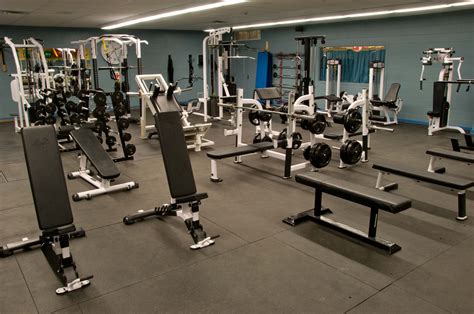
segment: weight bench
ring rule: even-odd
[[[434,173],[416,169],[403,167],[391,164],[374,164],[373,168],[379,171],[376,186],[379,190],[389,191],[398,188],[398,183],[393,183],[383,186],[382,185],[383,173],[390,173],[401,176],[406,177],[420,181],[422,181],[441,186],[453,189],[458,190],[458,215],[456,219],[462,221],[467,219],[466,210],[466,190],[474,185],[474,181],[437,173]]]
[[[474,161],[474,155],[466,153],[435,148],[436,149],[428,149],[425,153],[431,156],[428,168],[429,172],[441,173],[445,173],[446,169],[445,167],[435,167],[434,165],[437,158],[441,159],[441,158],[453,160],[472,164]]]
[[[79,155],[79,171],[69,173],[67,178],[72,179],[80,177],[97,188],[95,189],[77,193],[72,195],[73,201],[79,201],[83,199],[90,199],[94,196],[122,190],[129,190],[139,187],[138,183],[132,181],[115,185],[110,185],[113,180],[120,176],[120,173],[114,162],[106,152],[92,130],[82,128],[71,131],[70,134],[81,151]],[[97,177],[88,167],[88,161],[97,171]]]
[[[265,151],[274,148],[273,142],[259,142],[261,143],[249,144],[250,145],[221,149],[207,152],[207,156],[211,159],[211,176],[210,180],[213,182],[220,182],[223,180],[218,177],[217,170],[217,160],[219,160],[231,157],[237,157],[256,153]],[[238,163],[241,162],[236,158],[235,162]]]
[[[0,256],[5,257],[9,256],[20,250],[26,250],[35,247],[40,247],[50,266],[64,286],[56,289],[56,294],[63,294],[89,285],[92,276],[80,278],[69,247],[69,239],[85,236],[85,231],[73,225],[73,217],[71,209],[60,155],[57,143],[55,130],[53,126],[38,126],[21,129],[25,156],[39,229],[43,232],[38,238],[32,239],[25,238],[18,242],[7,244],[0,248]],[[72,277],[72,281],[68,280]]]
[[[180,113],[176,111],[171,111],[167,112],[157,112],[155,115],[155,122],[159,137],[162,154],[171,196],[172,198],[170,204],[165,204],[150,210],[145,211],[141,210],[137,213],[123,217],[123,221],[127,226],[149,217],[174,216],[178,216],[183,219],[195,245],[191,245],[191,249],[199,249],[214,244],[213,238],[207,236],[199,220],[199,207],[202,199],[208,198],[208,193],[197,193],[193,172],[186,145],[183,128],[182,129]],[[185,204],[189,205],[184,207],[180,204]]]
[[[315,201],[314,208],[286,218],[282,221],[293,226],[308,220],[310,220],[318,224],[328,227],[349,237],[380,249],[390,254],[400,251],[401,247],[396,244],[376,237],[377,229],[378,211],[383,210],[395,214],[407,209],[411,207],[411,201],[403,197],[354,183],[324,175],[320,173],[296,174],[296,182],[315,188]],[[325,217],[325,215],[333,212],[322,206],[322,194],[325,193],[359,204],[367,206],[371,209],[369,223],[368,233],[367,233]]]
[[[453,150],[459,152],[462,150],[465,150],[474,151],[474,144],[473,137],[474,139],[474,134],[463,134],[465,142],[465,145],[461,145],[459,144],[459,140],[456,138],[450,138]]]

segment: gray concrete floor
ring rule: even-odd
[[[139,140],[137,125],[131,127],[137,149],[135,160],[117,163],[122,174],[118,181],[134,180],[140,183],[140,189],[96,197],[91,201],[72,202],[76,225],[87,230],[87,237],[71,241],[71,249],[81,274],[94,274],[93,284],[85,289],[63,296],[56,296],[54,291],[60,285],[39,249],[21,253],[0,260],[0,313],[62,312],[66,313],[175,312],[245,312],[398,313],[474,313],[474,218],[461,222],[455,220],[457,204],[456,192],[396,176],[388,177],[400,183],[400,189],[394,192],[412,199],[414,207],[397,215],[381,212],[379,220],[379,236],[400,245],[402,250],[391,256],[357,243],[309,222],[293,228],[281,222],[284,217],[311,208],[314,191],[291,180],[282,180],[283,162],[254,156],[245,158],[243,164],[235,166],[230,159],[218,163],[223,182],[216,184],[209,181],[210,163],[204,152],[190,152],[198,190],[210,194],[201,207],[202,224],[209,235],[220,235],[216,244],[203,250],[192,251],[188,248],[192,242],[182,221],[175,217],[148,220],[131,226],[122,225],[122,216],[140,209],[148,209],[169,201],[169,193],[158,142],[154,140]],[[12,123],[0,123],[0,240],[2,244],[38,234],[37,226],[19,134],[14,134]],[[373,136],[369,162],[343,170],[337,168],[338,155],[335,151],[332,163],[320,172],[369,186],[375,185],[376,172],[370,168],[373,162],[386,160],[400,162],[424,170],[429,162],[424,150],[431,147],[449,148],[448,138],[459,134],[443,133],[429,137],[425,127],[403,124],[395,127],[395,133],[378,132]],[[334,211],[333,218],[366,231],[368,224],[369,209],[326,195],[323,203]],[[233,145],[233,139],[223,137],[224,122],[213,124],[207,137],[217,142],[213,148]],[[470,178],[474,177],[473,166],[444,160],[449,174]],[[62,153],[65,172],[77,169],[76,153]],[[67,181],[70,194],[90,188],[86,183],[76,179]],[[468,191],[468,215],[473,212],[473,193]],[[245,138],[250,141],[254,130],[246,125]],[[296,152],[295,161],[302,161],[302,152]],[[283,128],[277,121],[274,128]]]

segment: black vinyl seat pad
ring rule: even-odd
[[[181,113],[177,111],[166,111],[155,113],[155,124],[159,137],[162,155],[171,196],[176,199],[195,195],[197,191],[184,133],[181,121]]]
[[[58,228],[73,224],[73,215],[71,209],[59,148],[57,144],[56,133],[53,126],[37,126],[22,129],[22,138],[27,169],[39,227],[42,230],[48,230],[55,233]]]
[[[244,155],[253,153],[262,152],[267,150],[275,148],[272,142],[261,142],[254,144],[250,144],[246,146],[228,148],[207,152],[207,156],[212,159],[222,159]]]
[[[372,208],[376,208],[393,213],[397,213],[411,207],[411,200],[404,197],[376,189],[377,188],[363,186],[348,181],[335,178],[319,173],[309,173],[305,174],[298,174],[295,178],[296,182],[309,186],[328,194],[354,202]]]
[[[459,190],[464,190],[474,186],[474,181],[456,177],[450,176],[443,174],[429,172],[425,170],[421,170],[410,168],[403,166],[392,164],[374,164],[373,168],[380,171],[385,172],[418,180]]]
[[[94,134],[91,129],[79,129],[71,131],[71,135],[78,146],[87,157],[91,163],[97,171],[100,177],[106,179],[113,179],[119,177],[120,173],[117,167],[113,161],[102,146],[102,145]]]
[[[454,160],[469,163],[474,163],[474,155],[462,152],[459,152],[442,149],[438,148],[433,148],[435,149],[427,149],[426,154],[438,157]]]

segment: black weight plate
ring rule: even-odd
[[[92,113],[95,118],[100,119],[105,117],[106,112],[104,107],[96,107],[93,111]]]
[[[262,121],[267,122],[271,120],[272,118],[272,114],[267,112],[258,112],[259,119]]]
[[[77,111],[76,107],[77,107],[76,103],[72,101],[68,101],[66,104],[66,110],[68,110],[70,112],[75,112]]]
[[[345,114],[344,119],[344,127],[348,133],[353,133],[357,132],[362,125],[362,114],[356,109],[351,109]]]
[[[54,103],[50,103],[46,105],[45,108],[46,112],[50,114],[52,114],[56,111],[56,107]]]
[[[361,158],[362,154],[362,146],[358,141],[354,140],[348,140],[341,146],[340,151],[340,157],[342,161],[346,164],[351,165],[353,165],[359,162]]]
[[[262,134],[258,133],[254,136],[252,143],[255,144],[259,143],[263,140],[261,139],[261,135]]]
[[[298,132],[296,132],[292,134],[292,148],[295,149],[299,149],[301,147],[302,141],[302,135]]]
[[[132,144],[127,144],[126,146],[125,144],[124,151],[127,156],[131,156],[135,154],[136,150],[136,146]]]
[[[114,93],[113,91],[111,98],[112,96],[112,101],[115,103],[121,103],[124,99],[124,98],[123,94],[119,91],[115,91]]]
[[[115,145],[116,141],[117,141],[116,137],[112,136],[107,136],[106,139],[106,143],[108,146],[112,146]]]
[[[305,159],[309,160],[311,164],[316,168],[321,168],[325,167],[330,163],[332,155],[331,147],[327,144],[320,142],[322,143],[317,143],[311,146],[306,148],[303,154]]]
[[[251,124],[256,126],[260,125],[260,117],[257,111],[251,110],[250,110],[248,114],[248,117]]]
[[[46,120],[44,120],[46,124],[51,125],[55,124],[56,122],[56,118],[53,116],[49,115],[44,119]]]
[[[93,98],[95,103],[98,105],[106,105],[106,101],[107,99],[105,94],[103,93],[96,93]]]
[[[127,113],[126,111],[126,107],[123,105],[119,105],[115,107],[115,111],[116,115],[120,117],[121,116],[125,115]]]
[[[126,118],[121,118],[119,119],[118,119],[117,123],[118,127],[122,130],[124,130],[128,129],[128,128],[130,124],[129,120]]]
[[[309,125],[308,127],[309,131],[313,134],[320,134],[324,133],[325,129],[327,125],[326,120],[324,115],[316,115],[316,117],[312,120],[309,121]]]
[[[130,141],[132,137],[133,136],[129,133],[126,132],[122,134],[122,137],[123,141]]]
[[[279,111],[283,113],[288,113],[288,105],[286,102],[284,105],[279,108]],[[286,122],[288,120],[288,116],[283,114],[280,114],[280,119],[281,117],[282,122]]]

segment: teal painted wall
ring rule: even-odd
[[[198,55],[202,53],[201,49],[202,41],[205,35],[203,32],[191,31],[128,30],[121,30],[117,33],[123,33],[135,35],[144,40],[148,41],[149,45],[142,45],[142,51],[143,73],[147,74],[162,73],[167,79],[167,66],[168,54],[172,55],[175,70],[174,75],[175,79],[188,76],[188,55],[192,54],[195,60],[194,65],[195,75],[202,76],[202,68],[197,65]],[[74,47],[70,41],[82,39],[103,34],[104,30],[96,29],[22,27],[0,26],[0,33],[1,39],[5,36],[12,38],[15,43],[20,43],[23,38],[34,37],[44,40],[46,47]],[[11,78],[9,74],[15,70],[10,48],[5,48],[5,58],[8,68],[7,72],[0,72],[0,119],[10,119],[10,113],[17,112],[16,103],[11,100],[10,85]],[[100,86],[106,90],[112,89],[113,82],[108,77],[108,71],[100,71]],[[184,93],[180,98],[184,100],[196,97],[198,93],[202,91],[202,81],[200,80],[195,83],[193,91]],[[135,71],[130,71],[131,89],[136,91],[137,87],[134,79]],[[129,52],[129,63],[134,65],[134,50]],[[99,66],[106,66],[105,62],[99,57]],[[180,82],[180,87],[186,87],[188,80]],[[137,104],[136,100],[132,105]]]
[[[400,96],[405,103],[400,117],[413,122],[427,123],[426,112],[432,107],[432,82],[437,79],[440,68],[439,64],[426,68],[425,75],[428,80],[424,85],[424,90],[419,91],[419,79],[421,68],[420,62],[421,52],[431,47],[455,47],[456,55],[465,57],[462,72],[464,78],[474,78],[474,10],[467,10],[440,14],[436,14],[342,23],[322,24],[306,26],[303,33],[294,31],[294,27],[269,29],[262,30],[261,40],[245,42],[251,46],[262,50],[268,40],[272,52],[296,52],[295,36],[320,34],[327,35],[326,46],[384,45],[386,49],[386,65],[385,82],[386,90],[392,82],[401,82]],[[474,88],[469,92],[453,93],[451,116],[451,124],[459,125],[469,128],[474,128]],[[250,97],[255,85],[255,62],[250,65],[247,61],[235,67],[237,85],[244,86],[246,95]],[[362,84],[351,84],[343,83],[341,89],[351,93],[356,93],[366,86]],[[317,82],[317,94],[324,94],[325,82]],[[247,54],[255,56],[256,52]]]

